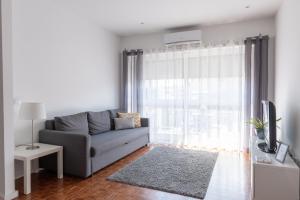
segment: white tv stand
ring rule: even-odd
[[[256,200],[299,200],[299,168],[289,155],[287,155],[284,163],[281,163],[275,160],[275,154],[270,154],[263,152],[259,149],[258,150],[257,144],[264,141],[258,140],[256,136],[253,136],[251,139],[251,169],[251,199]],[[257,157],[265,157],[271,159],[271,164],[267,164],[258,162],[256,160]]]

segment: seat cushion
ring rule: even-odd
[[[89,130],[90,134],[97,134],[105,132],[110,131],[111,127],[110,113],[107,111],[103,111],[101,112],[88,112],[88,122]]]
[[[147,127],[143,127],[139,128],[122,130],[116,130],[96,135],[92,135],[91,138],[91,146],[95,152],[96,156],[110,150],[122,145],[124,145],[133,141],[141,137],[145,137],[150,134],[149,133],[149,128]]]
[[[63,131],[80,132],[87,133],[89,132],[88,125],[87,117],[87,113],[79,113],[77,114],[59,117],[55,117],[54,119],[55,127],[56,130]]]

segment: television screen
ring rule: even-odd
[[[269,109],[268,102],[263,102],[263,121],[265,124],[264,132],[265,136],[266,143],[269,144],[269,122],[268,124],[269,118]]]
[[[266,149],[264,151],[271,153],[275,153],[277,145],[276,144],[276,111],[275,106],[272,102],[268,101],[262,101],[263,109],[262,107],[263,115],[263,121],[265,124],[264,130],[265,138]]]

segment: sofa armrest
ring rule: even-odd
[[[144,127],[149,127],[149,118],[141,118],[141,126]]]
[[[90,157],[91,141],[90,136],[86,133],[77,133],[64,131],[50,130],[41,130],[39,133],[39,142],[43,143],[56,145],[63,146],[64,169],[64,173],[81,177],[86,177],[91,174]],[[40,159],[40,164],[43,168],[51,170],[56,170],[56,164],[55,155],[51,155]]]

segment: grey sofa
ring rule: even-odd
[[[132,129],[114,130],[114,124],[113,117],[115,119],[117,110],[102,111],[109,113],[109,118],[110,126],[109,131],[104,131],[97,134],[93,133],[93,134],[88,131],[76,131],[78,130],[66,131],[57,130],[56,120],[46,120],[46,129],[39,131],[39,142],[63,146],[64,166],[64,173],[84,178],[118,160],[140,148],[147,145],[149,142],[149,122],[147,118],[141,118],[142,127]],[[40,167],[46,169],[56,171],[56,155],[54,154],[39,159]],[[107,118],[103,120],[107,122]]]

